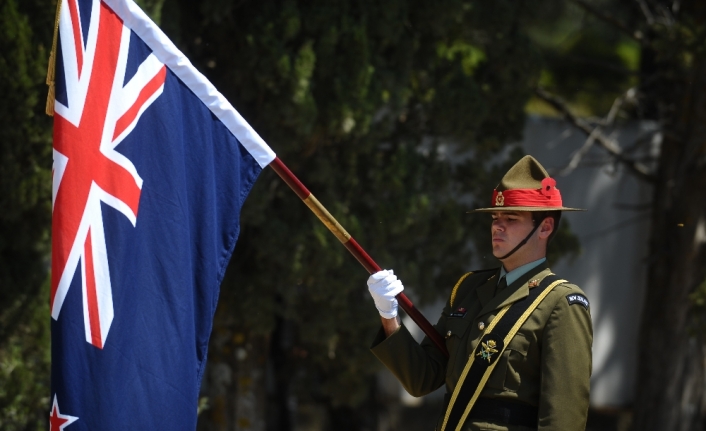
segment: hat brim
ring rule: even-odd
[[[517,211],[528,211],[532,212],[549,211],[586,211],[586,209],[582,209],[563,207],[537,207],[519,206],[514,207],[501,207],[481,208],[468,211],[466,213],[478,213],[482,212],[486,213],[491,212],[499,212],[506,211],[504,212]]]

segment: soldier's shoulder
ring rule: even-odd
[[[453,304],[455,300],[458,296],[464,296],[468,291],[477,287],[486,282],[496,274],[499,268],[491,268],[489,269],[474,270],[462,275],[455,284],[449,297],[449,304]]]
[[[459,279],[459,282],[467,288],[472,288],[484,283],[497,274],[500,268],[491,268],[487,269],[475,270],[470,272],[466,274]]]
[[[565,301],[567,305],[577,305],[582,306],[587,309],[590,307],[590,301],[588,297],[585,293],[579,286],[568,281],[563,281],[556,286],[551,293],[554,297],[556,301]]]
[[[560,283],[555,287],[555,291],[565,293],[573,293],[584,294],[585,296],[585,293],[579,286],[568,281],[564,281]]]
[[[485,281],[498,272],[500,268],[499,267],[495,267],[495,268],[484,269],[474,270],[467,273],[469,277],[477,278],[481,278]]]

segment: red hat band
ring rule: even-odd
[[[562,199],[559,191],[556,187],[556,181],[551,178],[546,178],[542,180],[542,188],[538,189],[511,189],[503,191],[494,190],[493,193],[491,207],[544,207],[553,208],[562,207]]]

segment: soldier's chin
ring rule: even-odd
[[[501,257],[506,255],[508,253],[501,250],[498,248],[494,248],[492,252],[495,258],[502,261]]]

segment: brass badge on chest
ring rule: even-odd
[[[492,334],[486,334],[481,340],[478,346],[475,356],[487,365],[491,364],[497,359],[498,353],[502,351],[503,347],[503,341],[499,339]]]

